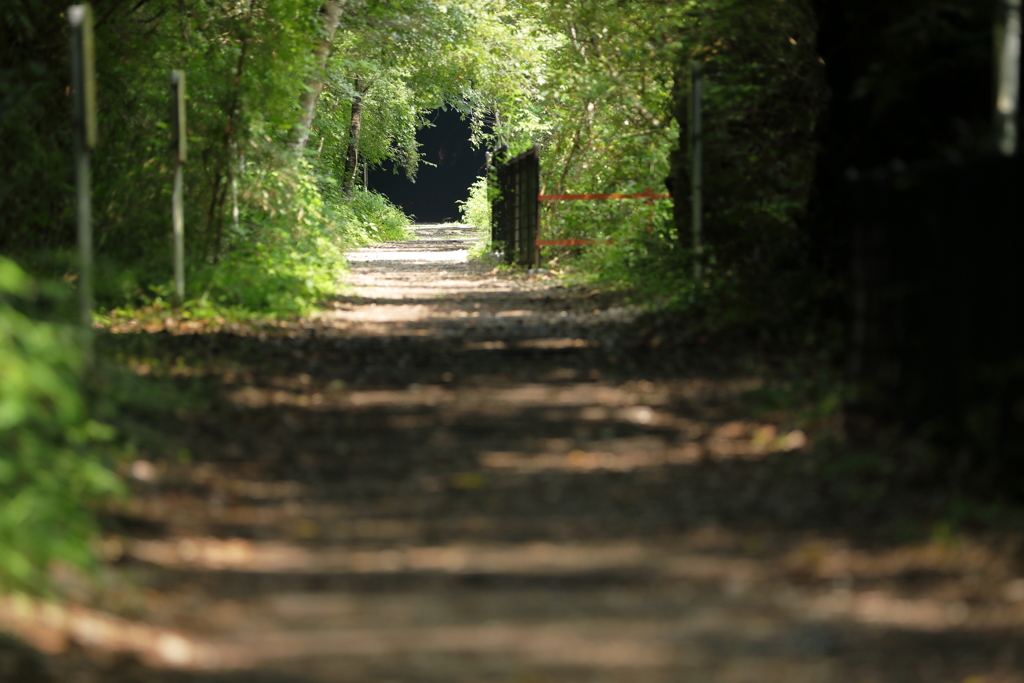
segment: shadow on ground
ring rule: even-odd
[[[137,399],[122,411],[123,428],[136,434],[143,450],[125,472],[133,481],[133,497],[106,519],[105,563],[99,586],[81,590],[75,605],[47,616],[42,606],[4,609],[6,627],[41,649],[64,653],[45,656],[7,641],[0,643],[0,679],[5,681],[360,682],[544,681],[901,682],[1022,681],[1021,640],[1024,588],[1012,543],[930,534],[944,499],[823,474],[843,454],[829,444],[836,418],[796,405],[783,410],[763,397],[779,377],[765,357],[730,349],[668,343],[643,331],[639,311],[613,299],[451,264],[409,260],[381,267],[385,255],[355,268],[364,285],[316,318],[284,325],[202,329],[171,321],[160,331],[104,334],[99,347],[134,373]],[[174,400],[141,390],[142,386],[177,387]],[[422,295],[435,285],[446,297]]]

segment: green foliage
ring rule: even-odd
[[[279,315],[306,310],[334,288],[342,248],[372,240],[401,238],[407,219],[378,194],[338,192],[346,166],[353,98],[364,96],[362,133],[356,151],[362,165],[393,159],[412,175],[419,160],[414,132],[426,123],[423,113],[438,106],[454,106],[471,118],[480,141],[486,114],[496,106],[514,109],[526,76],[507,72],[505,58],[531,51],[519,45],[515,12],[503,3],[466,0],[442,4],[417,0],[346,8],[335,39],[305,161],[289,147],[299,114],[299,98],[315,73],[313,48],[323,33],[319,2],[308,0],[256,0],[241,4],[220,0],[188,7],[172,0],[155,1],[97,7],[96,45],[101,143],[93,155],[95,244],[98,264],[97,293],[100,307],[163,306],[171,276],[170,189],[173,168],[168,150],[168,72],[183,68],[188,74],[189,161],[185,164],[186,257],[191,314],[199,315],[209,307]],[[0,250],[17,256],[35,271],[51,277],[74,275],[68,103],[63,95],[69,67],[66,51],[53,48],[63,42],[64,5],[51,0],[27,4],[18,0],[0,9],[0,129],[13,157],[0,171],[0,200],[5,218]]]
[[[419,156],[415,135],[417,129],[425,125],[424,106],[408,83],[406,75],[383,67],[379,63],[346,59],[345,52],[335,52],[328,65],[329,77],[319,103],[310,145],[316,148],[316,161],[326,174],[339,179],[343,176],[349,144],[353,99],[362,97],[362,127],[357,145],[359,165],[376,166],[386,160],[392,160],[410,177],[415,177]],[[357,75],[361,80],[361,92],[357,93],[353,79]],[[339,47],[345,50],[349,41],[345,41]],[[345,201],[339,195],[335,201]]]
[[[470,258],[478,258],[491,251],[492,246],[490,242],[491,234],[491,213],[492,201],[496,194],[486,176],[478,178],[471,187],[468,199],[459,203],[459,208],[463,223],[474,228],[477,236],[477,241],[471,249]]]
[[[307,313],[322,301],[340,291],[340,278],[345,272],[344,249],[360,242],[365,233],[353,211],[331,212],[318,190],[321,182],[306,164],[288,165],[254,165],[240,181],[238,191],[243,208],[238,222],[224,230],[225,256],[215,263],[200,263],[189,270],[187,278],[193,296],[187,299],[178,314],[185,318],[220,316],[233,319],[274,316],[290,317]],[[153,312],[169,312],[172,289],[168,283],[148,287],[146,295],[138,298],[137,303]],[[128,307],[114,312],[115,318],[143,313],[138,308]]]
[[[353,192],[353,197],[349,205],[355,217],[358,228],[366,237],[367,242],[398,241],[410,238],[411,234],[409,228],[411,221],[400,209],[395,206],[382,194],[372,191],[358,189]]]
[[[807,200],[815,156],[814,125],[823,100],[820,66],[813,50],[814,26],[808,10],[798,2],[714,0],[678,4],[654,2],[617,3],[611,0],[576,0],[568,4],[534,6],[548,28],[561,36],[549,54],[547,80],[542,89],[551,131],[542,141],[543,193],[666,192],[666,178],[672,176],[675,201],[551,202],[543,206],[542,231],[547,238],[614,240],[611,244],[577,248],[545,248],[545,255],[578,277],[636,291],[637,299],[671,307],[703,310],[716,325],[791,318],[780,309],[798,299],[793,315],[798,316],[811,288],[798,267],[805,252],[800,222]],[[688,149],[689,61],[704,63],[704,252],[701,281],[695,281],[690,220]]]
[[[374,167],[390,159],[412,179],[420,162],[415,131],[429,125],[426,114],[436,108],[453,108],[470,120],[476,145],[492,141],[516,144],[527,143],[534,132],[541,129],[539,95],[536,85],[541,73],[545,39],[536,19],[513,3],[496,0],[452,0],[443,4],[418,0],[407,0],[382,6],[375,12],[346,14],[335,40],[323,94],[319,103],[311,142],[318,162],[331,177],[342,178],[350,157],[350,146],[355,144],[359,163]],[[353,102],[360,102],[362,119],[357,140],[353,138]]]
[[[189,160],[185,166],[186,250],[190,293],[272,312],[306,307],[325,290],[326,266],[317,278],[310,270],[316,258],[340,259],[341,251],[323,250],[324,243],[342,243],[353,221],[335,220],[324,209],[310,171],[285,150],[318,27],[318,3],[301,0],[242,3],[216,2],[186,7],[168,0],[98,8],[96,34],[100,143],[93,157],[95,243],[98,265],[98,304],[108,307],[148,303],[165,290],[171,279],[170,192],[172,166],[168,149],[168,72],[181,67],[188,73]],[[62,40],[64,5],[46,0],[40,3],[6,5],[0,16],[0,48],[5,71],[0,94],[0,133],[13,139],[25,168],[0,168],[5,230],[0,233],[0,250],[21,256],[39,272],[58,277],[75,270],[74,261],[62,255],[72,247],[68,101],[50,94],[64,92],[68,69],[66,50],[54,49]],[[260,283],[264,271],[272,272],[267,283]],[[293,297],[282,293],[296,285]]]
[[[249,172],[239,192],[256,210],[247,222],[240,221],[226,258],[214,266],[207,266],[197,273],[196,288],[207,301],[238,310],[287,316],[305,313],[325,298],[338,292],[340,278],[344,271],[343,249],[353,242],[347,230],[352,221],[351,217],[331,211],[324,201],[319,190],[319,180],[305,164],[290,166],[283,164],[258,166]]]
[[[601,0],[579,0],[566,4],[537,6],[546,25],[554,35],[541,94],[545,103],[550,133],[542,142],[543,192],[548,194],[662,191],[664,178],[669,172],[669,156],[678,132],[672,123],[672,77],[675,52],[665,39],[683,23],[681,7],[671,4],[637,3],[624,4]],[[650,207],[639,202],[557,202],[544,205],[543,221],[545,236],[556,238],[611,238],[634,233],[651,220]],[[587,267],[600,266],[593,259]]]
[[[33,296],[34,284],[14,262],[0,257],[0,502],[0,588],[45,589],[47,564],[58,560],[86,567],[92,560],[90,542],[97,531],[90,509],[106,497],[123,491],[120,481],[104,462],[114,430],[91,419],[78,386],[83,362],[73,327],[31,319],[18,309],[18,302]]]
[[[691,251],[679,246],[673,238],[670,201],[661,199],[653,203],[624,200],[609,203],[579,202],[558,208],[556,218],[545,225],[546,234],[559,239],[593,239],[595,244],[576,247],[544,247],[544,255],[546,262],[562,266],[569,277],[576,280],[602,283],[606,287],[632,291],[637,298],[659,307],[678,308],[690,303],[699,293],[693,277]],[[704,290],[712,285],[707,280]]]
[[[809,9],[799,2],[720,0],[707,4],[693,34],[682,42],[680,56],[704,63],[705,174],[705,240],[714,247],[720,268],[732,269],[754,308],[772,307],[800,293],[789,288],[793,278],[779,275],[793,270],[803,258],[805,238],[800,223],[806,207],[817,151],[815,127],[825,99],[822,69],[814,49],[815,26]],[[683,134],[688,134],[686,87],[676,89],[676,118]],[[685,144],[679,151],[676,181],[685,187],[689,182]],[[686,82],[686,66],[680,60],[678,81]]]
[[[220,0],[194,6],[167,0],[145,2],[97,6],[96,42],[100,143],[93,156],[93,205],[99,305],[108,308],[161,304],[171,278],[170,189],[173,168],[168,149],[168,72],[183,68],[188,75],[189,160],[184,168],[187,279],[193,314],[203,310],[198,301],[273,314],[304,310],[327,291],[338,265],[313,265],[339,256],[341,246],[401,236],[405,219],[379,196],[338,191],[351,169],[350,142],[360,165],[393,159],[412,176],[419,162],[415,131],[427,123],[423,113],[440,106],[456,108],[472,121],[475,142],[485,143],[490,131],[502,141],[526,141],[541,124],[537,86],[545,37],[538,21],[519,4],[500,0],[403,1],[347,7],[335,37],[310,141],[303,156],[290,148],[302,93],[318,78],[313,49],[324,34],[319,3],[311,0],[255,0],[241,4]],[[65,5],[52,0],[29,3],[16,0],[0,9],[0,129],[13,161],[0,168],[0,196],[5,222],[0,248],[48,277],[74,276],[69,114],[65,93],[69,63],[64,49]],[[359,140],[352,140],[352,102],[362,96],[363,123]]]
[[[338,280],[341,270],[333,271],[323,261],[324,257],[335,259],[336,264],[343,263],[341,252],[336,249],[327,236],[318,236],[307,239],[307,250],[289,249],[281,245],[254,244],[251,249],[234,251],[216,267],[208,267],[196,274],[196,288],[203,292],[191,310],[192,316],[205,317],[210,314],[225,314],[229,317],[250,317],[269,314],[278,317],[290,317],[307,313],[327,297],[339,293]]]
[[[653,269],[667,273],[657,299],[681,306],[723,292],[722,310],[739,301],[755,312],[785,295],[794,278],[774,276],[799,263],[802,245],[798,222],[806,201],[813,151],[812,130],[822,95],[810,16],[799,0],[702,0],[698,2],[591,0],[551,3],[538,0],[407,0],[346,7],[324,74],[314,69],[314,47],[323,35],[320,4],[311,0],[261,0],[240,4],[218,0],[191,8],[169,0],[152,0],[98,11],[97,39],[101,143],[94,156],[98,300],[107,307],[148,304],[164,297],[170,278],[167,72],[180,67],[189,73],[190,160],[186,166],[186,241],[190,296],[202,304],[278,314],[302,312],[331,291],[344,246],[402,235],[404,219],[380,197],[350,190],[360,167],[392,160],[412,177],[419,162],[415,134],[430,109],[451,106],[470,119],[475,143],[505,144],[513,152],[535,142],[541,146],[545,193],[662,191],[665,177],[674,172],[678,207],[641,201],[546,204],[543,219],[544,236],[616,240],[595,249],[548,249],[549,256],[590,277],[620,286],[644,288]],[[73,275],[69,157],[65,51],[51,49],[61,41],[63,4],[17,1],[0,10],[0,126],[14,161],[0,169],[0,200],[9,229],[0,234],[0,249],[53,276]],[[706,240],[710,246],[702,283],[689,281],[693,255],[688,249],[686,147],[673,154],[686,134],[687,63],[703,61],[706,73]],[[299,116],[299,98],[312,78],[324,82],[308,147],[302,156],[288,147]],[[484,210],[478,193],[464,207],[474,215]],[[357,138],[352,115],[357,100],[363,109]]]

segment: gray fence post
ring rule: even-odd
[[[701,75],[702,71],[702,63],[695,61],[691,61],[691,116],[690,134],[691,146],[691,195],[693,244],[695,257],[694,266],[694,279],[699,279],[701,275],[703,205],[702,200],[703,172],[702,162],[703,148]]]
[[[232,224],[235,231],[236,235],[240,232],[240,215],[238,199],[238,176],[242,171],[243,164],[239,155],[237,141],[233,138],[231,142],[231,157],[230,164],[236,165],[236,169],[231,175]]]
[[[539,205],[538,196],[540,191],[539,174],[539,150],[535,144],[524,156],[522,161],[523,167],[523,204],[522,227],[524,247],[522,254],[522,264],[536,267],[540,266],[540,251],[536,242],[539,235]]]
[[[488,166],[488,182],[493,191],[491,198],[491,248],[495,249],[503,241],[502,222],[502,195],[503,189],[501,185],[503,176],[500,168],[504,163],[504,158],[507,148],[503,145],[492,154]]]
[[[175,300],[175,305],[180,305],[184,301],[185,289],[184,258],[183,168],[183,163],[187,158],[187,135],[185,93],[186,87],[184,71],[175,70],[171,72],[170,83],[172,99],[172,151],[174,159],[174,175],[172,199],[173,249]]]
[[[996,45],[997,49],[996,100],[995,106],[996,140],[998,151],[1005,156],[1013,156],[1017,149],[1020,75],[1021,41],[1021,0],[1002,0],[1001,5],[1002,15],[997,22],[996,29],[997,36]]]
[[[96,146],[97,138],[95,69],[92,8],[88,3],[70,6],[67,11],[70,32],[71,66],[71,83],[75,168],[77,234],[80,268],[78,283],[80,306],[80,323],[83,329],[83,349],[88,363],[92,362],[92,311],[94,303],[93,282],[93,262],[90,181],[90,151]]]

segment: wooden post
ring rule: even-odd
[[[1005,156],[1014,156],[1017,147],[1020,75],[1021,41],[1021,0],[1002,0],[1000,8],[1002,12],[997,22],[996,38],[997,60],[995,118],[996,128],[995,132],[998,151]]]
[[[79,275],[78,284],[80,307],[80,323],[83,329],[83,348],[87,363],[92,363],[92,311],[94,303],[93,284],[93,262],[90,183],[90,151],[95,147],[97,139],[95,72],[92,8],[88,3],[70,6],[67,11],[70,31],[71,65],[71,89],[75,168],[77,236],[79,249]]]
[[[172,99],[172,151],[174,159],[174,180],[172,197],[173,251],[175,298],[175,305],[180,305],[184,300],[185,288],[184,265],[184,224],[183,201],[183,163],[187,158],[187,136],[185,94],[185,72],[180,70],[173,70],[171,74],[170,84]]]
[[[702,238],[702,222],[703,214],[702,195],[703,177],[702,158],[703,154],[702,123],[702,94],[701,90],[702,80],[702,63],[695,61],[691,61],[691,103],[690,120],[691,176],[692,228],[694,255],[694,276],[698,281],[701,276]]]
[[[540,248],[537,243],[540,231],[540,203],[538,198],[540,193],[540,176],[539,149],[537,145],[533,145],[531,153],[531,176],[532,180],[529,190],[531,231],[529,239],[529,245],[532,255],[531,259],[534,267],[539,268],[541,264]]]
[[[488,172],[489,194],[491,205],[491,249],[495,251],[505,238],[502,230],[503,222],[503,205],[502,184],[505,172],[504,168],[506,147],[502,144],[488,159]]]
[[[242,170],[242,163],[239,156],[237,142],[233,137],[231,143],[231,151],[232,157],[229,164],[237,165],[231,176],[232,221],[232,224],[236,235],[240,234],[240,214],[238,200],[238,176]]]

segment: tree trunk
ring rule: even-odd
[[[207,218],[207,229],[212,238],[212,261],[216,264],[219,260],[223,238],[224,204],[227,194],[227,188],[231,185],[234,175],[233,165],[235,160],[231,150],[233,142],[237,140],[237,119],[240,113],[242,89],[242,81],[248,44],[248,40],[243,38],[236,68],[233,95],[228,107],[228,117],[224,131],[222,149],[224,165],[217,168],[214,177],[213,192]]]
[[[358,149],[361,126],[361,117],[363,105],[363,98],[370,86],[356,76],[354,80],[355,96],[352,103],[349,136],[342,187],[345,196],[350,199],[352,197],[358,158]]]
[[[684,145],[689,136],[688,99],[690,95],[686,77],[687,56],[680,52],[673,76],[672,96],[673,106],[673,116],[677,122],[679,130],[679,145],[670,152],[670,174],[665,180],[666,187],[673,199],[673,220],[679,242],[683,247],[688,248],[692,245],[692,238],[690,221],[691,211],[689,159]]]
[[[321,39],[314,50],[316,69],[313,76],[306,84],[306,89],[300,97],[301,117],[293,130],[292,151],[301,152],[307,144],[315,114],[317,102],[325,84],[327,62],[330,55],[333,39],[341,17],[341,4],[336,0],[330,0],[320,8],[323,30]]]

